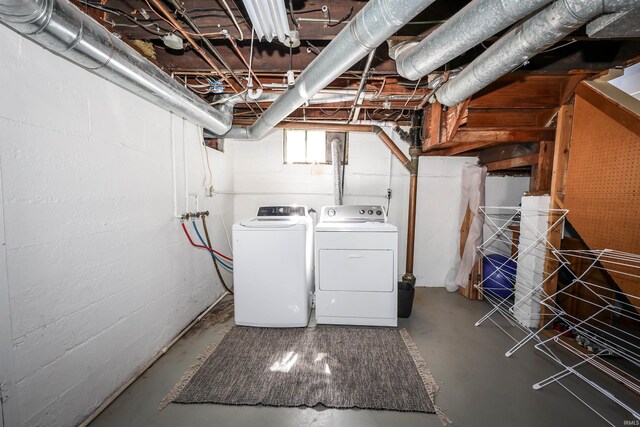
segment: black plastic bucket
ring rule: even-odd
[[[399,318],[406,318],[410,317],[412,311],[412,307],[414,298],[415,290],[414,286],[409,282],[402,281],[398,283],[398,310],[397,308]]]

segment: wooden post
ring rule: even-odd
[[[550,195],[551,200],[550,205],[550,209],[562,209],[565,191],[570,149],[573,112],[573,105],[569,104],[561,107],[558,113],[558,122],[557,126],[553,160],[553,166],[551,178]],[[559,266],[558,261],[552,258],[551,248],[560,249],[563,228],[561,224],[550,230],[547,239],[550,246],[547,250],[544,268],[544,277],[549,278],[544,286],[544,291],[546,295],[551,295],[557,291],[557,275],[555,272]],[[540,326],[545,325],[549,312],[545,306],[541,306]],[[548,220],[550,226],[557,220],[558,215],[551,212]]]
[[[554,147],[555,143],[552,141],[541,141],[538,155],[538,159],[535,180],[535,191],[540,192],[546,192],[550,191],[551,187],[554,153]]]
[[[483,298],[482,293],[477,290],[475,286],[479,284],[482,280],[482,257],[480,257],[473,266],[466,286],[462,287],[463,286],[458,287],[458,293],[466,298],[482,300]],[[460,247],[459,252],[461,257],[464,255],[464,250],[471,225],[475,216],[468,207],[460,230]]]
[[[467,207],[465,216],[460,229],[460,245],[459,252],[461,258],[464,254],[464,250],[470,229],[471,224],[474,216],[470,209]],[[465,287],[458,287],[458,293],[462,295],[467,298],[471,298],[471,290],[472,280],[469,280]]]

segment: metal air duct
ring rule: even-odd
[[[428,74],[522,18],[532,13],[552,0],[474,0],[439,27],[420,42],[411,42],[395,47],[395,57],[397,70],[400,75],[411,80],[416,80]]]
[[[460,74],[443,85],[435,94],[438,101],[444,105],[451,106],[456,105],[504,75],[518,67],[537,54],[556,43],[564,37],[591,20],[603,14],[628,11],[640,6],[640,0],[558,0],[553,3],[508,33],[490,47],[463,70]]]
[[[211,107],[200,98],[189,91],[68,1],[62,0],[0,0],[0,22],[52,52],[159,106],[202,126],[217,134],[223,134],[230,129],[232,121],[232,107],[225,105],[215,108]]]
[[[282,94],[262,115],[251,127],[234,127],[223,137],[239,139],[260,139],[284,119],[314,95],[327,86],[357,62],[363,58],[433,2],[435,0],[370,0],[350,22],[298,77],[295,81],[295,85]]]
[[[331,141],[332,166],[334,177],[334,204],[339,205],[343,205],[343,178],[341,168],[342,144],[342,140],[336,138]]]

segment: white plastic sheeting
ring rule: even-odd
[[[482,234],[484,219],[479,210],[480,206],[484,205],[485,189],[486,167],[473,164],[467,164],[463,167],[462,174],[462,191],[458,222],[458,230],[462,225],[468,208],[472,213],[473,217],[465,244],[462,257],[456,252],[457,261],[450,271],[445,283],[446,289],[450,292],[456,292],[459,286],[464,286],[468,281],[469,275],[477,259],[477,248],[482,242]]]

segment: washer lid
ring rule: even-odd
[[[305,220],[301,217],[292,216],[286,217],[272,217],[260,216],[262,217],[257,217],[247,220],[239,222],[240,227],[256,229],[279,229],[292,228],[298,226],[306,226]]]

